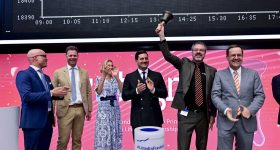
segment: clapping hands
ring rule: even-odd
[[[114,66],[112,70],[111,69],[112,76],[117,77],[118,77],[119,69],[118,68]]]
[[[249,119],[251,117],[251,113],[248,108],[242,105],[240,105],[237,110],[237,114],[236,118],[233,118],[232,115],[232,109],[230,108],[227,110],[226,115],[229,120],[233,122],[237,122],[241,116],[247,119]]]
[[[149,78],[147,78],[146,82],[147,86],[150,91],[154,90],[154,82]]]
[[[145,83],[141,83],[139,79],[137,85],[137,87],[136,88],[138,93],[144,92],[143,91],[147,88],[151,91],[155,90],[154,89],[154,82],[149,78],[146,79],[146,85]]]

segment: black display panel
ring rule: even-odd
[[[1,18],[1,29],[0,40],[50,39],[64,39],[61,41],[74,38],[77,43],[81,39],[86,39],[92,42],[100,42],[104,41],[109,42],[144,41],[156,41],[157,39],[154,30],[160,20],[162,13],[166,10],[173,12],[174,18],[167,26],[167,34],[172,41],[181,40],[194,40],[198,37],[203,37],[202,40],[226,40],[243,38],[246,35],[245,39],[278,39],[280,34],[280,1],[278,0],[213,0],[121,0],[1,0]]]

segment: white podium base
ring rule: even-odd
[[[135,142],[135,150],[164,150],[164,129],[159,127],[151,126],[143,126],[141,127],[135,128],[134,133],[135,137],[134,140],[135,138],[134,144]]]
[[[15,106],[17,107],[0,107],[0,116],[1,120],[0,127],[0,149],[3,150],[18,150],[18,142],[19,124],[19,117],[18,119],[19,113],[19,106]]]

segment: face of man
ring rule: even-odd
[[[34,61],[34,65],[40,68],[48,67],[47,66],[47,61],[48,61],[46,53],[42,50],[35,50],[34,56],[33,57]]]
[[[204,56],[205,58],[206,51],[206,47],[203,45],[199,44],[195,44],[192,48],[192,53],[193,61],[199,63],[203,62]]]
[[[66,55],[67,61],[69,66],[70,65],[71,67],[75,67],[77,63],[78,59],[78,54],[76,50],[69,50]]]
[[[139,55],[138,54],[138,59],[136,61],[137,65],[140,70],[144,70],[148,68],[149,62],[148,55],[144,53]]]
[[[234,70],[235,70],[239,69],[243,61],[243,57],[242,50],[240,47],[235,47],[230,49],[229,48],[229,53],[227,57],[228,62],[230,67]]]

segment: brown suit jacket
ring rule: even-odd
[[[79,85],[82,98],[83,106],[85,113],[87,114],[92,111],[92,94],[91,87],[89,79],[88,72],[85,70],[79,67],[78,66],[80,78],[80,83]],[[53,86],[55,87],[62,86],[66,86],[70,88],[71,86],[71,84],[69,74],[67,67],[63,67],[59,69],[57,69],[54,73]],[[57,101],[56,112],[57,117],[61,117],[65,116],[68,110],[70,102],[71,102],[71,94],[70,89],[69,91],[63,100],[59,100]]]

